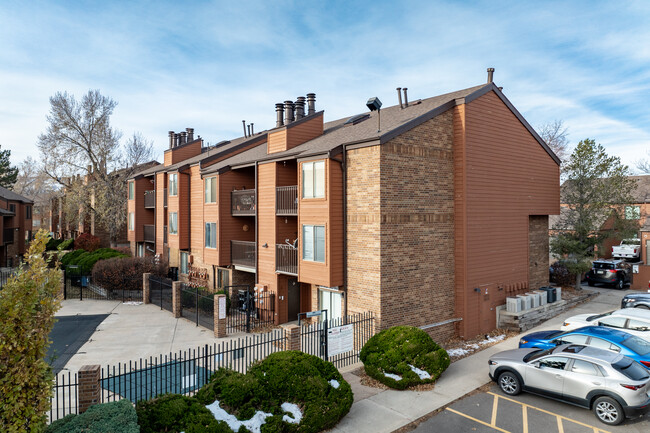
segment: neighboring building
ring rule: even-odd
[[[32,221],[33,201],[21,195],[15,193],[0,186],[0,267],[14,267],[18,265],[26,251],[28,243],[32,238]]]
[[[189,129],[181,135],[170,132],[170,147],[164,154],[164,164],[141,172],[129,180],[129,239],[135,255],[160,254],[180,269],[181,279],[198,279],[212,289],[234,284],[247,284],[276,295],[275,323],[295,320],[297,313],[325,309],[334,317],[356,312],[373,311],[381,329],[402,323],[424,328],[440,340],[456,335],[469,338],[496,328],[496,309],[509,296],[548,284],[548,214],[559,214],[559,160],[491,80],[486,84],[432,98],[406,102],[383,109],[324,123],[324,112],[315,110],[315,95],[304,97],[276,105],[276,128],[204,148]]]

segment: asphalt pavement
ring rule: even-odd
[[[92,336],[97,328],[110,314],[97,314],[95,315],[84,315],[58,316],[49,337],[52,342],[48,349],[46,359],[52,367],[54,374],[59,373],[65,366],[68,362]]]

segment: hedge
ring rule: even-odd
[[[175,394],[168,394],[153,400],[139,402],[136,409],[141,433],[176,432],[194,433],[211,432],[220,432],[231,433],[232,431],[225,422],[216,420],[210,411],[206,406],[193,398]]]
[[[47,242],[45,248],[46,251],[52,251],[57,249],[59,245],[64,241],[60,239],[50,238],[52,237],[50,237]]]
[[[93,266],[92,271],[93,281],[106,289],[111,290],[123,289],[132,290],[142,290],[142,274],[149,273],[162,277],[167,276],[167,263],[163,261],[156,262],[152,257],[129,257],[120,256],[99,261]]]
[[[67,250],[74,249],[74,239],[71,238],[66,240],[60,242],[60,243],[57,247],[58,250],[62,251]]]
[[[136,411],[132,404],[128,400],[124,399],[119,401],[95,405],[90,407],[87,411],[80,415],[72,414],[54,422],[48,426],[45,433],[136,433],[140,432]]]
[[[364,365],[365,372],[371,377],[392,388],[403,389],[420,384],[433,383],[450,364],[450,359],[446,351],[433,341],[429,335],[421,329],[409,326],[398,326],[382,331],[369,339],[360,352],[360,359]],[[411,367],[425,371],[432,377],[423,380]],[[401,376],[401,380],[389,377],[385,373]]]
[[[69,274],[78,275],[89,275],[94,266],[98,261],[116,257],[127,257],[123,254],[110,248],[102,248],[92,252],[88,252],[84,250],[76,250],[65,254],[61,260],[62,267],[64,267]],[[71,266],[77,266],[77,268],[71,268]]]

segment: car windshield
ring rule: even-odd
[[[604,263],[594,262],[593,264],[593,268],[596,269],[615,269],[615,265],[611,263]]]
[[[620,360],[612,364],[615,369],[623,374],[630,379],[638,381],[647,379],[650,377],[646,369],[636,362],[630,358],[626,357],[622,357]]]
[[[647,341],[639,337],[631,335],[623,341],[623,344],[631,350],[636,353],[643,356],[650,353],[650,342]]]
[[[608,312],[608,313],[599,314],[590,316],[587,318],[587,321],[591,321],[604,317],[608,316],[612,314],[612,312]]]
[[[640,245],[640,240],[623,240],[621,243],[621,245]]]
[[[551,353],[555,348],[549,348],[551,349],[541,350],[531,352],[524,356],[523,361],[525,362],[529,362],[534,361],[538,359]]]

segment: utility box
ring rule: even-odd
[[[517,295],[517,299],[518,297],[522,302],[522,310],[524,311],[532,308],[532,298],[531,296],[523,295]]]
[[[532,308],[536,308],[540,306],[541,304],[540,298],[539,294],[538,294],[534,292],[528,292],[524,294],[527,295],[531,297],[532,301]]]
[[[538,290],[532,292],[538,294],[540,302],[540,306],[543,306],[547,304],[548,302],[548,295],[546,291]]]
[[[522,304],[521,299],[520,299],[516,297],[507,297],[506,300],[506,308],[507,312],[513,313],[517,313],[521,311],[522,309]]]

